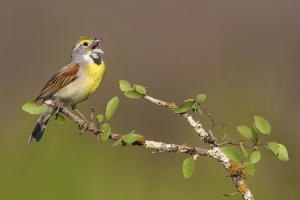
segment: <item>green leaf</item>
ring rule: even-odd
[[[137,99],[143,97],[143,95],[135,91],[128,91],[124,92],[125,96],[132,99]]]
[[[58,112],[55,116],[56,123],[57,122],[60,124],[64,124],[65,123],[65,119],[64,116],[59,113]]]
[[[42,106],[37,106],[35,102],[31,101],[30,101],[26,103],[22,106],[22,108],[23,110],[31,114],[37,115],[43,112],[47,107],[47,105],[45,104],[40,105]]]
[[[188,100],[184,100],[184,102],[194,102],[194,99],[186,99]]]
[[[106,118],[109,120],[112,116],[114,113],[117,107],[119,102],[119,98],[117,96],[113,98],[108,102],[106,110]]]
[[[101,114],[97,115],[97,120],[98,122],[102,122],[104,118],[105,117]]]
[[[193,173],[195,167],[195,163],[193,158],[189,157],[191,158],[184,159],[186,160],[183,163],[183,173],[185,178],[189,178]]]
[[[247,173],[252,176],[255,174],[255,168],[253,164],[254,163],[249,162],[245,162],[244,165],[245,166],[246,166]]]
[[[135,90],[139,93],[144,95],[145,93],[146,95],[146,91],[145,87],[144,87],[140,85],[136,85],[136,86]]]
[[[257,127],[256,129],[255,123],[252,122],[252,126],[257,133]]]
[[[118,140],[114,143],[112,147],[114,147],[120,144],[121,144],[122,140],[123,139],[120,139]]]
[[[123,137],[123,141],[127,144],[131,144],[138,140],[141,136],[136,134],[131,133],[129,134],[128,134]]]
[[[256,128],[254,124],[252,124],[251,131],[252,137],[255,142],[258,142],[258,134]]]
[[[200,108],[198,108],[198,112],[199,112],[201,116],[202,114],[202,112]]]
[[[261,158],[261,154],[258,150],[254,150],[251,155],[250,160],[251,163],[253,164],[257,163],[260,159]]]
[[[198,96],[197,94],[197,99],[201,102],[202,102],[206,99],[206,95],[204,94],[199,94]]]
[[[192,106],[192,109],[193,113],[197,112],[199,109],[199,103],[198,102],[194,102]]]
[[[238,151],[235,149],[231,147],[221,147],[220,149],[228,158],[229,159],[237,162],[241,162],[241,157]]]
[[[133,91],[136,91],[136,86],[139,84],[134,84],[132,88]]]
[[[185,112],[192,106],[193,102],[194,101],[188,101],[184,103],[174,110],[174,113],[181,113]]]
[[[239,144],[240,148],[243,153],[245,158],[248,157],[248,153],[244,147],[242,142],[239,142]]]
[[[283,161],[288,161],[289,160],[288,153],[288,152],[285,146],[281,144],[277,144],[279,145],[279,150],[278,159],[282,160]]]
[[[236,191],[235,193],[229,194],[224,194],[224,196],[232,196],[238,193]]]
[[[130,91],[131,89],[131,85],[128,81],[124,80],[120,80],[119,82],[121,91],[126,92],[126,91]]]
[[[249,127],[245,126],[238,126],[237,129],[239,133],[243,136],[247,138],[252,138],[252,136],[251,129]]]
[[[270,134],[271,132],[271,126],[268,121],[263,118],[259,116],[254,116],[254,121],[255,125],[260,132],[264,134]]]
[[[223,129],[223,133],[222,140],[224,140],[225,139],[227,134],[226,129],[224,124]]]
[[[279,152],[279,146],[277,142],[268,142],[267,145],[270,151],[271,151],[277,156]]]
[[[101,135],[101,139],[104,141],[106,141],[109,137],[111,133],[111,128],[109,124],[105,123],[104,123],[101,128],[102,133]]]

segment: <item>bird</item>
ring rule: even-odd
[[[100,49],[98,47],[99,42],[103,41],[102,39],[90,37],[91,36],[81,36],[75,43],[72,50],[69,63],[52,76],[43,88],[37,97],[34,102],[41,100],[46,104],[50,104],[58,100],[60,106],[71,106],[71,108],[84,118],[84,116],[76,109],[76,105],[90,98],[98,89],[106,73],[106,67],[101,57],[104,52]],[[29,138],[28,143],[30,143],[34,140],[38,143],[42,137],[46,127],[50,118],[57,110],[52,107],[48,106],[40,115],[33,131]]]

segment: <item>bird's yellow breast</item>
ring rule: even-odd
[[[95,63],[92,63],[87,66],[87,74],[88,78],[86,79],[86,83],[87,91],[89,91],[86,98],[89,98],[92,94],[96,92],[100,85],[105,75],[106,69],[105,63],[102,61],[99,65]]]
[[[53,95],[59,97],[60,99],[61,104],[67,106],[72,106],[86,100],[97,91],[105,75],[106,68],[104,62],[102,61],[99,65],[93,62],[85,66],[81,66],[81,67],[78,72],[77,79],[60,90],[55,94]]]

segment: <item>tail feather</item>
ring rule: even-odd
[[[35,139],[37,143],[41,139],[45,130],[47,124],[50,118],[53,114],[55,110],[55,109],[51,107],[48,107],[40,116],[34,129],[32,133],[29,138],[28,142],[29,144]]]

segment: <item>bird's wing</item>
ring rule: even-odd
[[[54,94],[62,88],[64,87],[75,80],[77,77],[77,73],[80,67],[79,64],[75,63],[70,63],[57,72],[46,84],[38,96],[35,100],[36,101],[47,98],[52,97],[53,93]]]

